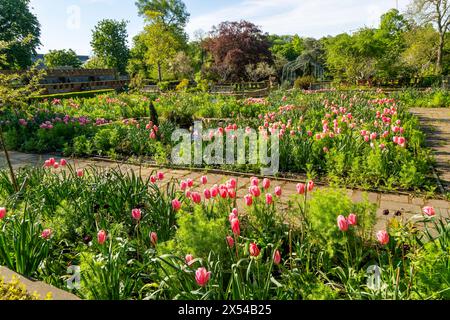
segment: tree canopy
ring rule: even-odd
[[[63,49],[61,50],[50,50],[49,53],[44,55],[44,61],[47,68],[52,68],[54,69],[60,67],[64,67],[81,68],[82,63],[75,52],[71,49],[67,50]]]

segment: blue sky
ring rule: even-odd
[[[208,0],[184,0],[187,8],[191,15],[189,23],[186,29],[189,35],[193,36],[196,30],[210,31],[211,27],[223,21],[248,20],[260,26],[264,32],[283,34],[297,34],[304,36],[318,37],[353,31],[364,26],[377,26],[382,13],[396,6],[396,0]],[[79,54],[87,55],[91,54],[90,42],[92,29],[99,20],[107,18],[128,20],[129,43],[131,46],[131,40],[143,27],[143,20],[138,16],[134,0],[31,0],[32,10],[38,17],[42,29],[40,53],[45,53],[52,49],[72,48]],[[398,4],[401,11],[405,10],[410,0],[398,0]]]

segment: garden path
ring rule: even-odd
[[[400,211],[403,218],[407,219],[417,214],[421,213],[421,208],[426,205],[433,206],[438,214],[446,217],[450,217],[450,202],[445,200],[417,198],[412,195],[396,193],[365,192],[358,190],[347,189],[346,191],[353,201],[358,202],[367,197],[368,201],[377,205],[377,228],[383,228],[389,218],[392,218],[397,211]],[[143,166],[141,169],[141,175],[148,177],[156,170],[164,172],[166,177],[166,182],[172,178],[181,180],[189,177],[193,179],[196,183],[195,187],[199,187],[199,182],[200,178],[206,172],[198,171],[167,169],[163,169],[147,166]],[[68,160],[77,168],[83,168],[92,165],[107,168],[113,168],[119,166],[124,170],[132,170],[139,173],[139,166],[108,161],[99,160],[77,159]],[[16,152],[11,152],[10,155],[14,167],[17,168],[28,165],[32,165],[41,166],[45,160],[52,156],[44,155],[27,154]],[[285,207],[291,195],[296,193],[296,186],[297,182],[278,179],[272,179],[272,187],[281,186],[283,191],[281,202]],[[248,193],[249,178],[238,178],[238,187],[237,196],[241,198]],[[230,176],[225,175],[208,173],[208,183],[206,187],[228,180]],[[0,168],[4,168],[6,165],[3,153],[0,156]],[[243,201],[238,201],[238,207],[243,205]],[[386,215],[387,209],[390,213]],[[318,188],[323,188],[323,186],[318,186]],[[55,157],[58,161],[59,157]]]
[[[426,134],[426,141],[428,146],[433,149],[436,160],[436,171],[443,188],[444,188],[444,192],[450,192],[450,108],[412,108],[411,112],[417,116],[420,120],[423,130]]]

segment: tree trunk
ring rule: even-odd
[[[442,72],[442,66],[443,54],[445,37],[445,33],[441,33],[439,39],[439,44],[438,49],[437,60],[436,64],[437,72],[440,73]]]
[[[9,155],[4,139],[2,127],[0,124],[0,143],[2,146],[5,156],[10,172],[11,180],[12,183],[15,191],[18,192],[19,190],[17,182]]]
[[[162,82],[162,75],[161,64],[159,61],[157,65],[158,67],[158,76],[159,82]]]

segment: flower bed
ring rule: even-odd
[[[375,208],[367,202],[354,203],[341,191],[334,189],[316,190],[312,179],[298,185],[287,207],[280,208],[280,196],[287,191],[272,184],[268,178],[261,180],[252,177],[247,195],[238,195],[236,189],[241,182],[233,178],[211,186],[206,175],[197,181],[187,178],[182,181],[169,180],[159,171],[146,178],[138,176],[133,172],[124,173],[118,169],[76,168],[61,160],[48,159],[42,168],[25,168],[17,172],[21,195],[15,193],[5,171],[0,173],[0,263],[25,275],[29,275],[61,288],[66,288],[67,265],[80,266],[81,284],[74,292],[82,298],[91,299],[434,299],[449,299],[450,270],[448,265],[450,220],[428,206],[408,220],[396,216],[389,220],[385,227],[375,230]],[[376,270],[375,275],[366,270]]]

